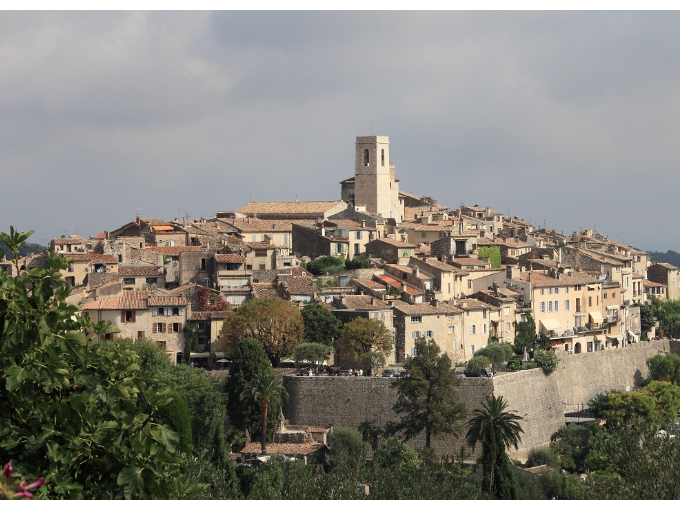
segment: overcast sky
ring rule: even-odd
[[[387,135],[401,190],[432,197],[449,207],[478,204],[568,233],[591,227],[614,240],[646,250],[680,250],[680,64],[680,12],[6,12],[0,14],[0,229],[35,229],[32,241],[45,244],[52,238],[76,233],[86,237],[122,226],[136,217],[212,217],[216,211],[238,210],[251,201],[339,200],[340,181],[353,175],[355,136]]]

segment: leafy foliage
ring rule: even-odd
[[[230,353],[231,349],[241,340],[245,338],[250,338],[261,343],[273,367],[278,366],[280,358],[292,355],[294,348],[302,338],[304,333],[304,326],[300,310],[295,306],[285,301],[274,299],[264,298],[248,300],[243,304],[229,317],[224,320],[223,325],[218,337],[218,349]]]
[[[261,433],[261,408],[255,401],[241,401],[240,396],[245,389],[248,382],[251,378],[264,371],[269,370],[270,364],[262,346],[257,340],[245,339],[237,343],[231,354],[231,365],[228,377],[225,384],[225,389],[228,396],[227,410],[232,426],[241,431],[248,430],[253,435]],[[278,408],[275,403],[270,403],[271,411],[269,415],[268,426],[270,430],[274,427]]]
[[[413,470],[418,468],[418,454],[403,441],[395,437],[384,440],[374,455],[373,463],[380,468],[390,469],[391,468],[397,470],[402,469]]]
[[[515,334],[514,349],[516,354],[523,354],[525,346],[527,350],[533,349],[536,338],[536,324],[530,312],[527,312],[526,317],[526,321],[515,323]]]
[[[382,352],[373,352],[373,351],[364,354],[361,361],[362,363],[362,367],[366,375],[375,375],[377,370],[384,367],[386,363],[386,358]]]
[[[478,247],[478,256],[481,258],[489,258],[491,265],[492,269],[501,269],[501,258],[500,247],[497,245],[493,245],[491,246],[482,246]]]
[[[367,446],[362,437],[361,433],[354,428],[341,426],[335,426],[332,430],[328,437],[328,443],[330,451],[330,460],[332,466],[348,469],[356,474],[365,461]]]
[[[172,391],[167,394],[173,399],[159,408],[159,422],[174,427],[178,435],[178,450],[188,456],[191,456],[193,452],[193,446],[191,424],[191,415],[186,402],[182,396],[177,391]]]
[[[304,323],[304,337],[307,342],[323,344],[332,346],[339,337],[342,331],[343,326],[342,322],[323,306],[319,304],[306,304],[301,311],[302,318]]]
[[[230,304],[218,293],[206,288],[202,287],[198,290],[197,299],[198,310],[207,311],[225,311],[230,309]]]
[[[555,452],[548,448],[534,448],[530,450],[526,463],[527,467],[541,466],[544,465],[551,467],[558,467],[559,463]]]
[[[481,408],[474,410],[471,419],[467,422],[468,430],[466,436],[466,442],[473,447],[476,443],[481,442],[482,446],[481,462],[483,475],[483,490],[499,499],[516,499],[517,495],[516,485],[512,475],[511,464],[505,448],[512,446],[517,447],[523,430],[518,421],[522,418],[512,412],[506,412],[507,403],[502,396],[488,395]]]
[[[680,356],[670,353],[660,354],[648,359],[646,363],[650,371],[650,379],[660,381],[670,382],[680,387]]]
[[[492,363],[490,359],[484,356],[480,355],[479,356],[475,355],[468,363],[468,370],[479,370],[483,368],[488,368]]]
[[[392,349],[392,337],[388,329],[382,322],[375,320],[362,317],[358,317],[344,325],[339,341],[341,356],[354,361],[358,361],[366,353],[372,351],[377,351],[389,355]]]
[[[70,291],[59,272],[67,267],[62,257],[46,253],[48,269],[36,268],[13,277],[0,272],[0,456],[2,460],[14,459],[18,471],[31,479],[45,474],[46,494],[54,498],[95,497],[99,499],[122,498],[166,498],[192,494],[196,487],[177,487],[183,480],[176,451],[178,436],[172,428],[159,422],[159,411],[172,400],[167,392],[158,392],[149,387],[149,378],[140,373],[137,354],[124,344],[91,344],[89,339],[110,331],[110,324],[92,322],[88,316],[77,315],[77,308],[65,303]],[[12,227],[10,234],[0,236],[13,253],[30,234],[16,233]]]
[[[295,361],[298,366],[304,361],[310,362],[314,368],[321,364],[330,357],[332,351],[332,347],[324,344],[316,343],[303,343],[296,346],[294,356]]]
[[[555,452],[562,468],[574,472],[580,473],[586,471],[586,459],[590,453],[589,442],[590,438],[600,430],[600,428],[597,422],[590,421],[582,424],[571,423],[561,428],[551,436],[551,447]]]
[[[397,391],[397,399],[393,407],[394,412],[402,417],[395,430],[403,431],[406,441],[424,432],[426,448],[430,448],[431,437],[446,434],[459,435],[462,429],[458,423],[466,414],[466,408],[458,399],[456,388],[461,382],[452,368],[451,361],[446,353],[441,354],[438,346],[433,340],[417,339],[415,345],[418,355],[410,358],[405,362],[404,367],[409,376],[398,379],[396,383]]]
[[[25,257],[29,255],[43,253],[47,248],[39,244],[29,243],[25,241],[34,231],[28,231],[23,241],[20,242],[16,250],[9,248],[2,237],[0,235],[0,261],[5,255],[8,260],[15,260],[18,258]],[[16,247],[16,242],[11,245]],[[11,233],[14,227],[10,227]]]
[[[506,343],[492,342],[474,353],[474,357],[483,356],[489,359],[491,363],[498,365],[512,358],[514,352],[512,346]]]
[[[342,254],[338,256],[325,256],[307,263],[303,265],[304,268],[314,275],[317,276],[328,274],[333,274],[345,271],[345,258]]]
[[[277,375],[271,368],[267,369],[253,375],[251,379],[247,382],[240,396],[240,400],[251,400],[256,402],[260,405],[261,413],[261,450],[263,454],[266,453],[267,430],[267,420],[268,410],[270,402],[279,402],[288,398],[288,395]]]
[[[539,368],[542,368],[545,374],[548,375],[554,372],[557,368],[559,364],[559,359],[556,354],[553,350],[537,349],[534,354],[534,360],[536,364]]]
[[[354,258],[356,259],[346,259],[344,265],[347,270],[367,268],[371,267],[371,262],[367,259]]]

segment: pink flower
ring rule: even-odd
[[[33,494],[27,490],[37,488],[45,484],[44,477],[40,477],[40,478],[31,484],[26,485],[26,480],[22,479],[19,487],[19,491],[15,494],[15,498],[25,497],[29,499],[33,499]]]
[[[3,470],[3,474],[6,478],[10,478],[13,471],[12,462],[11,458],[10,461],[5,465]]]

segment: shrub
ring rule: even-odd
[[[556,354],[551,350],[544,350],[540,349],[535,351],[534,357],[534,361],[537,366],[543,369],[544,373],[548,375],[555,371],[559,363],[559,360]]]
[[[549,466],[554,468],[559,466],[559,462],[556,455],[554,451],[548,448],[535,448],[530,450],[527,461],[526,466],[531,467],[545,465]]]
[[[374,375],[377,370],[384,367],[386,363],[384,353],[372,351],[365,354],[362,358],[362,367],[366,375]]]
[[[474,356],[468,363],[468,369],[473,370],[478,370],[489,367],[491,364],[491,360],[484,356]]]
[[[417,453],[399,438],[393,437],[383,441],[375,454],[373,461],[374,465],[382,468],[397,469],[401,468],[414,470],[418,468],[418,457]]]
[[[514,352],[512,348],[509,344],[501,344],[497,342],[494,342],[479,350],[474,355],[475,357],[479,356],[483,356],[489,359],[493,364],[500,364],[509,359],[513,356]]]

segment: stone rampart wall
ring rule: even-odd
[[[564,413],[581,409],[590,398],[600,392],[613,389],[634,390],[649,373],[645,361],[660,352],[670,352],[671,347],[668,340],[635,344],[629,347],[574,355],[559,353],[560,364],[557,370],[548,377],[539,369],[499,374],[494,379],[478,378],[462,379],[458,397],[471,410],[480,406],[486,395],[494,392],[505,397],[509,404],[508,410],[514,411],[523,418],[521,424],[524,430],[519,450],[510,452],[511,457],[525,460],[531,448],[549,445],[551,435],[565,424]],[[398,419],[391,409],[397,395],[390,378],[357,377],[304,377],[286,376],[283,382],[291,396],[284,410],[288,423],[322,426],[327,427],[331,425],[357,427],[365,420],[373,421],[375,425],[381,426]],[[439,454],[456,455],[464,445],[463,438],[434,438],[432,446]],[[424,437],[418,437],[411,442],[414,448],[424,447]]]

